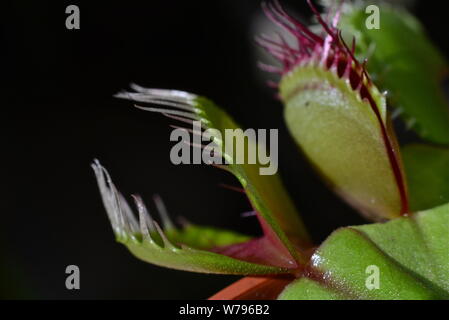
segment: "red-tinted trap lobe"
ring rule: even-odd
[[[395,135],[386,116],[382,116],[378,103],[380,94],[369,77],[366,68],[366,60],[362,64],[354,57],[355,42],[354,38],[350,49],[342,38],[340,31],[336,28],[341,10],[337,8],[330,24],[326,23],[309,0],[309,4],[323,30],[323,35],[316,35],[300,22],[289,16],[280,5],[278,1],[264,3],[263,8],[268,18],[288,32],[296,38],[296,45],[291,45],[279,35],[277,39],[264,36],[257,39],[258,43],[270,53],[281,63],[282,67],[277,69],[265,65],[264,70],[278,73],[284,78],[304,67],[312,66],[323,71],[331,72],[339,78],[349,83],[354,95],[359,97],[365,103],[363,107],[371,108],[379,125],[383,142],[390,166],[400,197],[400,212],[395,213],[404,215],[408,213],[408,203],[406,185]],[[316,83],[310,84],[304,83],[289,91],[283,97],[284,103],[287,103],[299,93],[305,90],[316,89],[320,86]]]
[[[212,251],[218,253],[237,259],[249,262],[294,270],[298,268],[298,264],[289,252],[288,250],[282,243],[272,229],[258,213],[257,216],[263,232],[263,236],[259,238],[253,239],[246,242],[213,249]]]

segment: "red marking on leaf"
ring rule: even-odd
[[[263,232],[263,236],[258,238],[249,240],[249,241],[222,247],[218,247],[211,250],[216,253],[222,254],[233,258],[249,262],[283,268],[291,269],[293,270],[298,268],[298,264],[286,248],[272,229],[260,215],[261,214],[256,213]]]

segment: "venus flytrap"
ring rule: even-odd
[[[317,18],[326,33],[324,37],[313,34],[298,22],[292,20],[276,2],[274,5],[265,7],[266,13],[272,20],[295,36],[300,46],[298,51],[284,42],[261,42],[267,49],[282,62],[282,79],[279,85],[280,94],[285,106],[285,119],[292,135],[311,161],[330,182],[339,194],[363,213],[375,220],[395,217],[408,212],[408,201],[405,180],[396,140],[387,115],[385,97],[381,94],[368,76],[364,65],[355,58],[352,50],[347,47],[336,27],[327,25],[317,12]],[[338,18],[333,24],[338,24]]]
[[[223,263],[219,269],[199,267],[193,262],[202,260],[189,258],[193,265],[188,265],[184,259],[180,262],[163,257],[151,251],[147,253],[135,243],[141,238],[133,236],[123,237],[119,236],[118,240],[126,243],[132,252],[143,259],[154,263],[181,269],[208,272],[251,274],[293,273],[308,260],[303,251],[296,249],[310,246],[307,233],[291,201],[284,190],[278,175],[260,175],[261,164],[240,164],[234,159],[236,155],[227,153],[225,141],[220,139],[225,134],[216,134],[213,139],[222,152],[221,156],[229,163],[225,168],[237,177],[245,190],[252,205],[256,211],[264,234],[261,238],[243,242],[241,237],[221,245],[211,242],[206,248],[210,251],[200,253],[212,261],[216,258],[216,265]],[[223,133],[227,129],[235,129],[239,128],[228,115],[207,99],[178,91],[147,89],[134,85],[133,89],[138,93],[119,93],[118,97],[131,99],[142,102],[156,102],[169,108],[146,108],[146,110],[163,113],[182,122],[200,121],[204,130],[213,128],[217,131],[209,131],[212,135],[218,131]],[[94,166],[103,196],[111,205],[105,205],[113,225],[117,229],[116,234],[139,234],[138,223],[134,220],[128,205],[115,188],[105,169],[97,162]],[[174,248],[170,234],[161,228],[146,215],[146,209],[138,197],[136,202],[141,221],[152,221],[148,226],[154,225],[153,232],[155,236],[165,241],[159,241],[161,245],[167,244],[170,248],[169,252],[179,252]],[[185,229],[176,233],[178,242],[183,244]],[[159,250],[155,241],[151,242],[151,248]],[[194,249],[184,247],[186,254]],[[189,256],[178,254],[179,259]],[[227,270],[224,265],[232,266]],[[233,131],[242,134],[242,130]],[[146,94],[145,98],[138,94]],[[254,141],[248,140],[249,145]]]
[[[121,92],[117,97],[136,101],[141,109],[161,113],[184,124],[199,123],[198,131],[186,129],[193,134],[206,134],[215,145],[214,154],[226,160],[221,167],[236,176],[246,193],[261,226],[263,237],[251,238],[234,232],[184,223],[179,229],[170,220],[159,198],[155,199],[162,217],[162,227],[150,216],[141,198],[134,195],[137,216],[116,188],[106,170],[96,160],[93,165],[104,204],[116,236],[138,258],[151,263],[172,268],[197,272],[265,276],[261,278],[245,278],[213,298],[255,298],[310,299],[449,299],[449,204],[420,212],[415,211],[442,204],[449,197],[448,182],[431,175],[415,175],[407,182],[398,145],[389,116],[385,94],[380,92],[369,75],[366,63],[359,63],[356,40],[348,47],[338,27],[341,16],[353,11],[347,9],[346,4],[331,10],[330,23],[326,22],[309,1],[322,31],[315,33],[285,12],[278,2],[264,3],[263,8],[269,18],[295,37],[297,44],[291,45],[281,38],[261,37],[257,42],[280,61],[281,67],[264,67],[270,71],[280,74],[279,95],[285,107],[285,120],[294,139],[317,170],[329,183],[331,187],[361,213],[373,220],[394,220],[384,223],[338,229],[318,248],[311,243],[306,230],[278,175],[260,175],[264,163],[239,163],[225,136],[226,130],[233,130],[237,139],[244,139],[244,133],[230,116],[208,99],[182,91],[143,88],[132,84],[133,92]],[[445,172],[448,154],[443,147],[434,153],[440,159],[421,157],[412,164],[409,154],[425,154],[420,147],[405,152],[406,170],[413,172],[421,170],[423,164],[435,164],[435,170]],[[378,272],[376,285],[367,286],[367,271],[374,266]],[[249,150],[259,150],[263,145],[248,138]],[[205,152],[210,152],[209,145],[198,145]],[[430,189],[416,187],[424,181]],[[434,91],[423,90],[424,97]],[[412,192],[409,198],[408,185]]]

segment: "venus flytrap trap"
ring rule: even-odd
[[[236,154],[229,154],[224,141],[220,139],[226,129],[240,129],[228,115],[207,99],[190,94],[170,90],[148,89],[133,85],[133,89],[139,93],[119,93],[118,97],[131,99],[142,102],[156,102],[169,108],[145,108],[146,110],[159,112],[182,122],[200,121],[204,130],[212,129],[216,131],[210,131],[215,143],[221,150],[221,155],[229,164],[225,168],[237,177],[245,190],[252,205],[257,213],[264,235],[263,237],[243,242],[241,236],[230,238],[228,243],[220,245],[212,241],[203,249],[210,250],[201,252],[201,257],[215,261],[208,269],[203,266],[199,267],[200,257],[192,258],[187,254],[195,249],[184,247],[186,253],[177,257],[183,261],[168,260],[152,252],[147,252],[129,242],[129,249],[140,258],[158,264],[186,270],[238,274],[253,274],[294,273],[301,263],[306,263],[307,257],[296,247],[309,247],[310,243],[304,227],[291,201],[288,197],[277,175],[260,175],[260,164],[240,164],[235,160]],[[114,227],[120,230],[115,234],[138,234],[138,225],[133,216],[126,201],[117,191],[104,168],[97,162],[94,166],[103,196],[111,205],[105,205]],[[156,236],[166,240],[161,243],[173,246],[170,240],[174,234],[160,228],[157,223],[151,222],[155,226]],[[146,209],[137,197],[137,207],[144,217]],[[182,232],[175,232],[177,239],[184,243],[185,228]],[[124,242],[138,240],[136,235],[117,239]],[[152,219],[140,217],[140,221],[153,221]],[[250,151],[264,146],[251,146]],[[197,227],[199,240],[202,229]],[[250,146],[254,142],[248,138],[247,142]],[[243,134],[242,130],[234,132]],[[194,265],[188,265],[189,260]]]
[[[187,271],[260,276],[245,278],[212,298],[349,299],[449,299],[449,204],[436,207],[449,199],[447,175],[448,152],[445,146],[434,152],[427,152],[431,146],[405,148],[405,165],[403,165],[400,151],[387,107],[387,96],[379,90],[369,72],[369,64],[359,62],[358,56],[374,41],[377,48],[385,45],[382,38],[356,36],[349,47],[339,26],[345,27],[362,8],[358,5],[337,2],[326,9],[329,17],[323,18],[309,1],[321,31],[314,32],[287,14],[277,1],[262,5],[268,18],[295,37],[297,44],[289,44],[281,37],[260,37],[257,42],[280,61],[280,66],[263,66],[268,71],[280,74],[279,95],[285,107],[285,120],[294,139],[313,165],[334,190],[362,214],[372,220],[389,222],[337,229],[319,248],[312,244],[302,221],[277,174],[263,175],[261,170],[266,164],[259,157],[252,163],[237,161],[239,154],[226,136],[226,130],[233,130],[233,139],[246,139],[247,135],[228,114],[206,98],[181,91],[143,88],[132,84],[133,92],[121,92],[117,97],[136,101],[141,109],[161,113],[184,124],[197,126],[185,131],[202,138],[193,144],[213,159],[222,159],[224,164],[218,166],[230,172],[239,180],[256,214],[263,233],[261,237],[253,238],[230,231],[184,223],[180,229],[171,222],[160,199],[154,198],[163,222],[161,226],[150,216],[141,198],[134,195],[137,216],[116,188],[105,168],[96,160],[93,165],[104,204],[116,236],[136,257],[154,264]],[[441,116],[441,108],[418,105],[405,98],[398,98],[410,116],[416,117],[422,137],[444,143],[444,118],[435,130],[425,129],[431,118]],[[431,97],[436,91],[437,82],[433,81],[421,92],[418,87],[401,87],[400,78],[393,75],[403,67],[401,61],[391,63],[389,74],[393,76],[391,82],[382,82],[382,88],[391,83],[394,96],[402,97],[417,89],[412,95],[422,95],[421,101],[436,102]],[[259,141],[247,139],[246,160],[249,152],[257,152],[266,147]],[[437,51],[423,48],[404,63],[420,63],[420,53]],[[381,32],[396,33],[390,25],[381,20]],[[436,174],[413,174],[422,171],[425,165],[431,165]],[[360,25],[352,23],[348,29],[362,33]],[[397,15],[406,25],[412,20],[406,15]],[[429,44],[422,32],[419,48]],[[374,54],[380,65],[384,56]],[[431,72],[422,75],[424,79],[435,75]],[[404,166],[411,178],[407,181]]]
[[[391,218],[408,213],[408,201],[405,181],[396,140],[387,115],[385,98],[370,80],[364,65],[359,63],[352,51],[344,42],[335,26],[338,22],[339,12],[330,27],[315,10],[318,21],[326,33],[324,38],[312,33],[301,24],[292,20],[284,10],[276,4],[265,8],[267,15],[276,23],[286,29],[298,39],[299,50],[281,42],[261,42],[267,49],[282,62],[282,79],[279,85],[280,94],[285,107],[285,119],[292,135],[308,157],[324,176],[329,179],[337,192],[363,213],[374,219]]]

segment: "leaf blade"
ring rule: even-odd
[[[310,261],[312,272],[297,280],[282,292],[279,298],[298,299],[308,299],[312,297],[319,299],[449,299],[449,204],[420,212],[411,217],[400,218],[388,222],[354,227],[343,228],[334,232],[320,247]],[[366,272],[366,268],[371,265],[379,266],[380,274],[380,289],[369,290],[366,286],[366,280],[370,274]]]

